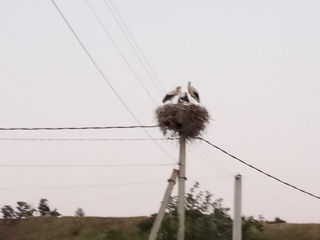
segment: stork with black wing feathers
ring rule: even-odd
[[[169,100],[172,100],[175,96],[180,95],[181,91],[181,87],[179,86],[177,87],[176,88],[176,89],[171,91],[168,93],[167,93],[162,102],[164,103]]]
[[[200,99],[198,91],[192,86],[191,87],[191,82],[188,82],[188,91],[192,98],[194,98],[199,104],[200,100]]]

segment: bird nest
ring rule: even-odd
[[[172,133],[173,136],[179,135],[183,135],[185,138],[190,140],[201,135],[209,121],[210,118],[207,110],[203,107],[199,105],[193,104],[183,105],[185,104],[165,104],[164,106],[158,107],[156,111],[156,115],[158,122],[160,128],[164,135],[166,135],[168,131]]]

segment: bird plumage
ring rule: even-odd
[[[188,96],[186,92],[179,94],[179,97],[178,102],[185,103],[189,103],[190,102]]]
[[[191,87],[191,83],[189,81],[188,83],[188,91],[191,96],[192,97],[198,102],[200,102],[200,99],[198,91],[192,86]]]
[[[169,100],[171,100],[181,92],[181,87],[179,86],[174,90],[173,90],[166,94],[166,96],[164,97],[162,102],[164,103]]]

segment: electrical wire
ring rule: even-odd
[[[276,194],[272,194],[267,188],[262,187],[262,186],[257,184],[253,181],[250,183],[256,187],[256,188],[260,190],[262,194],[266,195],[268,197],[272,200],[276,200],[276,203],[279,204],[279,203],[285,207],[289,210],[290,208],[290,211],[294,211],[303,217],[311,219],[313,219],[313,217],[307,213],[302,211],[300,211],[300,209],[295,207],[288,202],[282,199],[278,196]],[[246,175],[245,177],[247,177]]]
[[[165,94],[165,90],[161,82],[157,77],[155,73],[155,72],[146,58],[138,44],[135,40],[132,34],[127,25],[121,16],[117,8],[112,1],[110,1],[112,8],[106,0],[103,1],[103,2],[111,14],[123,35],[129,44],[140,63],[145,70],[147,74],[161,94]],[[114,11],[112,9],[113,7]]]
[[[162,83],[159,79],[153,68],[148,60],[145,55],[141,48],[138,44],[128,26],[125,22],[118,9],[112,0],[109,0],[118,17],[120,21],[124,27],[133,43],[140,54],[142,58],[145,62],[151,73],[155,79],[158,83],[162,90],[165,92],[165,89]],[[105,1],[107,0],[103,0]]]
[[[263,174],[268,177],[273,179],[289,187],[301,192],[317,199],[320,199],[320,196],[318,196],[302,189],[295,186],[276,177],[270,174],[269,174],[262,170],[244,161],[223,149],[213,144],[209,141],[200,137],[196,138],[205,142],[215,148],[229,156],[247,166]]]
[[[215,156],[213,156],[213,154],[202,145],[202,143],[201,142],[199,149],[204,155],[205,156],[204,158],[208,163],[210,165],[217,170],[226,175],[234,177],[235,175],[235,174],[230,172],[227,170],[226,170],[225,166],[220,163],[219,159]]]
[[[56,3],[55,0],[51,0],[51,1],[58,12],[68,27],[69,29],[77,40],[82,48],[93,64],[97,70],[114,93],[118,99],[122,104],[134,120],[140,125],[142,125],[140,121],[129,107],[125,102],[120,95],[115,89],[107,77],[92,56],[73,28],[59,7]],[[170,154],[155,140],[152,141],[170,158],[175,161],[176,161],[174,157]],[[143,129],[148,136],[152,139],[153,139],[152,135],[145,129],[143,127]]]
[[[147,138],[0,138],[0,141],[152,141],[153,139]],[[155,140],[160,141],[173,140],[175,139],[167,138],[154,138],[154,141]]]
[[[126,129],[145,128],[157,128],[160,126],[154,125],[130,125],[128,126],[99,126],[79,127],[12,127],[6,128],[2,127],[1,126],[0,131],[15,131],[20,130],[25,131],[52,130],[99,130],[118,129]]]
[[[11,191],[30,190],[46,190],[65,189],[73,189],[92,188],[101,188],[112,187],[131,186],[146,185],[158,183],[162,183],[163,182],[158,182],[152,181],[154,182],[147,182],[127,183],[113,184],[93,185],[82,185],[62,186],[47,186],[31,187],[11,188],[0,188],[0,191]]]
[[[132,117],[134,119],[139,123],[139,121],[135,115],[119,94],[112,85],[107,77],[94,59],[93,57],[85,46],[83,42],[81,40],[78,35],[73,28],[59,7],[56,3],[55,0],[51,0],[51,1],[62,18],[68,27],[69,29],[77,40],[80,45],[95,67],[100,74],[111,89],[118,99],[126,109]]]
[[[87,5],[97,20],[100,26],[111,41],[114,46],[121,57],[135,78],[139,83],[145,92],[149,97],[152,101],[155,106],[159,106],[157,102],[144,85],[141,78],[140,78],[131,65],[125,56],[116,42],[113,38],[110,32],[108,31],[106,26],[93,7],[89,0],[86,0]]]
[[[210,161],[205,157],[203,157],[195,148],[195,152],[197,156],[198,157],[207,165],[215,171],[223,174],[224,175],[230,176],[232,177],[235,176],[225,171],[214,166],[211,161]]]
[[[149,192],[146,194],[128,194],[119,196],[115,196],[107,198],[86,200],[74,202],[65,202],[56,204],[56,206],[70,206],[84,204],[89,203],[93,203],[97,204],[99,202],[104,202],[112,200],[124,200],[128,201],[128,199],[137,198],[147,198],[154,197],[154,195],[158,195],[158,193],[156,192]]]
[[[117,168],[124,167],[126,168],[131,167],[135,168],[136,167],[158,167],[175,166],[175,164],[169,163],[168,164],[162,163],[151,163],[149,164],[145,163],[142,163],[138,164],[92,164],[72,165],[68,165],[64,164],[58,165],[48,165],[40,164],[35,165],[9,164],[0,164],[0,168],[105,168],[103,167],[112,168]]]

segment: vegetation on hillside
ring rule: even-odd
[[[26,202],[22,201],[18,201],[17,204],[16,209],[15,209],[9,205],[6,205],[1,208],[1,212],[4,219],[21,219],[34,216],[38,214],[38,215],[43,216],[51,216],[56,217],[62,215],[55,209],[51,210],[49,206],[48,201],[47,199],[40,199],[38,209],[33,208],[31,205]]]
[[[15,209],[8,205],[3,207],[1,210],[5,219],[0,219],[0,240],[146,240],[151,229],[155,216],[147,217],[119,218],[104,218],[84,217],[84,212],[80,207],[75,211],[75,217],[56,217],[51,213],[58,210],[51,210],[46,199],[41,199],[37,209],[33,209],[30,205],[24,202],[18,202]],[[213,199],[213,195],[207,191],[201,191],[197,182],[186,195],[186,240],[231,240],[232,236],[232,220],[229,214],[229,209],[223,206],[223,199]],[[288,224],[283,220],[275,217],[274,221],[266,221],[262,218],[256,219],[251,216],[247,217],[243,217],[243,240],[319,240],[320,232],[320,224]],[[166,215],[157,240],[176,240],[178,224],[177,213],[177,197],[173,197],[171,202],[167,209]]]
[[[31,217],[23,219],[12,219],[8,220],[0,219],[0,240],[118,240],[140,240],[137,225],[147,217],[121,218],[109,218],[87,217],[62,217],[40,216],[38,217]]]
[[[18,219],[8,220],[0,219],[0,240],[118,240],[139,240],[146,239],[141,237],[140,228],[137,226],[142,222],[148,221],[148,217],[118,218],[77,217],[32,217],[24,219]],[[286,223],[276,224],[269,224],[265,223],[264,226],[263,237],[267,240],[319,240],[320,232],[320,224],[290,224]],[[248,240],[245,236],[242,240]],[[213,238],[208,238],[209,240]],[[219,240],[220,238],[215,239]]]
[[[201,191],[199,188],[199,183],[196,182],[189,192],[186,197],[185,210],[186,208],[186,231],[185,240],[208,240],[212,239],[227,240],[232,240],[232,220],[229,214],[229,208],[224,207],[222,199],[213,200],[213,195],[207,191]],[[161,229],[159,233],[158,240],[177,240],[178,218],[177,210],[178,200],[177,196],[175,196],[167,208],[167,213],[162,224]],[[264,225],[263,219],[256,219],[252,217],[243,217],[243,239],[250,240],[260,240],[264,239],[263,235]],[[141,235],[140,239],[146,239],[149,233],[156,215],[153,215],[152,217],[145,220],[138,225]]]

